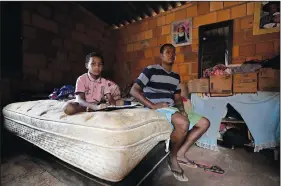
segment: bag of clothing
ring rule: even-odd
[[[51,99],[57,100],[69,98],[71,99],[74,98],[75,94],[75,87],[71,85],[66,85],[60,88],[61,89],[57,89],[55,88],[53,92],[53,93],[50,94],[49,97]]]

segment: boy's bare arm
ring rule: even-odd
[[[92,103],[88,103],[85,98],[85,93],[79,93],[76,95],[76,99],[79,104],[80,105],[86,107],[87,107],[93,110],[97,110],[98,109],[98,105]]]
[[[108,100],[110,105],[116,105],[116,101],[115,101],[110,93],[108,94],[106,94],[106,96]]]
[[[182,102],[181,94],[180,93],[176,93],[175,95],[174,93],[174,97],[175,105],[178,109],[183,115],[187,115],[184,109],[183,100]]]

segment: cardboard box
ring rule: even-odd
[[[212,93],[211,92],[210,97],[226,97],[231,96],[234,94],[232,93]]]
[[[209,79],[193,79],[195,80],[190,80],[188,83],[188,92],[193,93],[209,93]]]
[[[258,74],[258,90],[261,91],[278,92],[280,92],[280,70],[277,70],[269,68],[263,68],[262,70],[261,68]]]
[[[254,72],[250,73],[243,73],[233,74],[233,92],[236,93],[256,93],[257,91],[257,72]]]
[[[225,75],[221,76],[210,76],[210,93],[223,94],[232,94],[232,75]]]

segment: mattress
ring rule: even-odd
[[[86,172],[102,179],[114,182],[120,181],[131,172],[153,147],[154,147],[161,141],[169,139],[172,129],[170,125],[164,116],[155,111],[143,108],[124,109],[106,112],[85,112],[69,116],[62,111],[62,107],[66,103],[54,100],[41,100],[35,101],[12,103],[3,108],[4,124],[5,128],[20,137],[32,143],[64,161]]]

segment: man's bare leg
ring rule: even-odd
[[[170,155],[171,169],[178,172],[181,172],[182,170],[179,165],[177,159],[177,155],[180,148],[186,138],[187,132],[189,127],[189,123],[187,119],[184,116],[179,113],[174,113],[176,114],[172,115],[172,122],[175,128],[171,135],[171,141],[170,139],[171,144],[170,148],[171,150]]]
[[[186,137],[186,139],[183,144],[179,150],[177,154],[177,159],[182,161],[188,163],[190,162],[188,158],[187,157],[187,152],[190,147],[207,131],[210,125],[210,123],[208,119],[204,117],[202,117],[199,121],[188,133]]]

